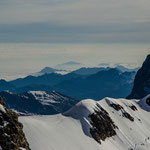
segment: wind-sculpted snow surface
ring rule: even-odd
[[[20,121],[24,124],[24,131],[26,135],[32,150],[95,150],[146,150],[150,149],[150,131],[149,133],[150,125],[150,118],[149,120],[150,112],[150,108],[149,103],[150,95],[141,100],[133,100],[119,99],[105,98],[99,101],[95,101],[90,99],[84,100],[80,102],[73,107],[68,111],[63,114],[54,115],[46,116],[32,116],[20,117]]]

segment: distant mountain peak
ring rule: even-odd
[[[83,64],[79,62],[73,61],[69,61],[61,64],[56,65],[56,68],[60,69],[71,70],[77,69],[83,66]]]
[[[44,68],[40,71],[36,73],[31,74],[34,76],[40,76],[46,74],[56,73],[60,74],[64,74],[68,73],[66,70],[62,69],[57,69],[50,67],[48,67],[48,66]]]
[[[69,61],[62,64],[65,65],[81,65],[81,63],[79,62],[73,61]]]
[[[49,67],[47,67],[43,68],[40,72],[41,73],[53,73],[57,71],[62,71],[62,70]]]

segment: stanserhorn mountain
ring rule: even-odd
[[[137,99],[142,98],[148,94],[150,94],[150,55],[148,55],[142,66],[137,73],[135,77],[134,84],[131,94],[126,98],[132,99],[134,98]]]

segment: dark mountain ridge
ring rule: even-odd
[[[116,98],[125,97],[129,94],[132,88],[133,82],[133,81],[135,74],[135,72],[125,72],[123,73],[116,69],[110,69],[108,70],[104,70],[97,73],[89,76],[85,78],[76,78],[73,80],[69,80],[61,83],[55,86],[54,86],[57,92],[58,91],[67,95],[80,99],[90,98],[98,100],[107,96]]]
[[[131,94],[126,98],[132,99],[135,98],[135,99],[139,99],[144,97],[149,94],[150,94],[150,55],[148,55],[142,66],[137,73],[135,77],[134,84]]]
[[[2,92],[0,92],[1,97],[2,97],[6,104],[6,105],[9,109],[13,109],[19,112],[19,113],[28,114],[37,114],[44,115],[61,113],[68,110],[70,108],[75,105],[78,101],[72,98],[59,93],[54,91],[53,92],[37,91],[31,91],[25,92],[22,94],[18,94],[10,92],[4,91]]]
[[[73,73],[71,73],[64,75],[59,74],[55,73],[51,73],[49,74],[45,74],[40,76],[34,77],[36,76],[31,76],[31,75],[24,78],[20,78],[9,82],[10,83],[17,87],[22,87],[32,84],[41,84],[51,86],[55,85],[65,80],[67,80],[78,77],[80,75],[77,75]]]

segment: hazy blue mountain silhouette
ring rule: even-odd
[[[71,73],[64,75],[59,74],[55,73],[50,73],[52,74],[43,74],[45,75],[34,77],[36,76],[31,76],[31,75],[24,78],[20,78],[9,82],[10,83],[17,87],[22,87],[27,86],[31,84],[39,84],[39,85],[41,84],[51,86],[55,85],[65,80],[67,80],[78,77],[79,75]]]
[[[107,70],[111,68],[107,67],[109,68],[99,67],[95,67],[89,68],[83,67],[74,71],[71,72],[73,73],[81,75],[91,75],[103,70]]]
[[[82,68],[81,70],[77,70],[77,72],[83,70],[81,71],[85,70],[85,73],[77,74],[75,72],[64,75],[53,73],[49,74],[45,74],[41,76],[36,77],[34,76],[26,76],[28,77],[18,79],[8,82],[5,81],[9,86],[1,88],[1,91],[6,90],[8,90],[17,93],[22,93],[28,91],[51,91],[55,90],[66,95],[72,96],[73,97],[77,99],[92,98],[97,100],[103,98],[107,96],[117,98],[122,97],[126,97],[131,91],[133,84],[134,77],[136,73],[137,72],[123,72],[117,69],[113,68],[106,68],[101,70],[94,74],[87,75],[88,72],[89,74],[89,70],[92,72],[96,70],[95,69],[88,69]]]
[[[11,90],[15,89],[15,86],[12,84],[4,80],[0,80],[0,91],[7,90]]]
[[[135,72],[125,72],[123,73],[116,69],[111,69],[107,70],[99,71],[97,74],[91,75],[85,78],[76,78],[72,80],[64,81],[55,86],[54,86],[56,90],[67,95],[71,96],[75,98],[82,99],[87,98],[100,99],[106,97],[106,96],[111,97],[117,98],[122,97],[126,97],[131,91],[133,85],[133,81],[135,74]]]

